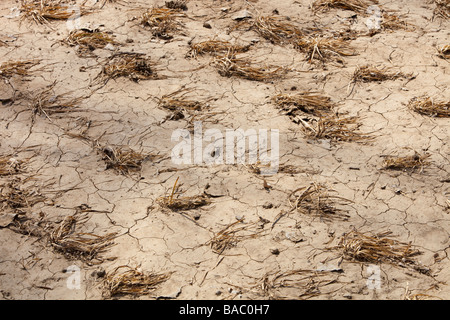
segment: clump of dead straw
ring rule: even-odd
[[[444,18],[450,18],[450,0],[434,0],[436,7],[434,11],[434,14],[440,16]]]
[[[348,41],[341,38],[328,37],[318,36],[309,36],[298,39],[294,44],[295,48],[306,54],[306,58],[311,62],[315,59],[324,62],[327,60],[331,60],[343,64],[344,62],[340,57],[347,56],[353,56],[357,54],[355,50],[352,49]]]
[[[325,220],[329,220],[330,221],[334,219],[347,220],[349,216],[346,213],[347,211],[337,207],[351,203],[351,201],[349,200],[333,194],[335,191],[328,188],[322,184],[313,183],[307,187],[300,187],[292,192],[289,197],[289,202],[293,210]]]
[[[40,191],[37,187],[31,187],[26,185],[26,180],[18,179],[14,179],[1,187],[0,192],[0,204],[2,204],[1,209],[11,209],[15,212],[20,213],[25,213],[38,203],[45,202],[47,199]]]
[[[15,75],[26,77],[30,76],[32,74],[31,69],[40,63],[40,60],[27,60],[11,61],[5,62],[0,65],[0,79],[8,79]]]
[[[178,191],[179,187],[178,182],[179,178],[177,178],[175,182],[170,195],[158,198],[157,201],[162,208],[167,208],[173,211],[186,210],[194,209],[202,206],[209,205],[211,202],[208,196],[204,194],[197,195],[193,196],[175,197],[175,195],[180,192]]]
[[[256,81],[266,82],[281,78],[288,70],[288,68],[277,66],[254,66],[249,60],[242,58],[238,58],[234,52],[228,52],[227,54],[215,57],[212,63],[216,68],[221,76],[228,77],[235,76],[246,79]]]
[[[413,76],[405,74],[401,72],[392,72],[387,68],[379,68],[374,66],[367,65],[363,66],[358,66],[354,72],[352,76],[352,82],[371,82],[378,81],[395,80],[401,78],[410,78]]]
[[[240,45],[232,44],[228,41],[216,40],[208,40],[203,42],[195,43],[191,43],[189,51],[187,56],[195,58],[200,55],[207,54],[217,55],[221,55],[225,54],[229,52],[240,53],[249,51],[250,45]]]
[[[171,273],[145,273],[138,269],[127,266],[119,266],[112,271],[106,274],[103,284],[104,284],[104,295],[111,297],[118,295],[135,295],[135,296],[148,294],[157,288],[162,283],[170,279]],[[126,269],[123,271],[120,269]]]
[[[362,133],[358,130],[361,124],[358,122],[358,118],[354,116],[342,118],[336,115],[329,115],[331,116],[322,117],[317,120],[313,119],[307,122],[301,119],[299,120],[303,126],[302,129],[306,137],[314,139],[328,139],[332,141],[349,142],[355,141],[360,142],[370,140],[370,136]]]
[[[272,97],[272,101],[281,108],[282,111],[287,115],[293,118],[295,118],[303,113],[311,114],[315,116],[320,116],[332,113],[335,106],[330,97],[324,96],[315,92],[301,92],[303,93],[291,94],[279,94]]]
[[[421,172],[424,167],[431,163],[427,160],[430,156],[430,154],[424,154],[422,155],[414,151],[414,155],[406,156],[402,157],[392,156],[386,156],[383,162],[383,169],[390,170],[413,171],[420,169]]]
[[[391,233],[390,231],[371,235],[364,234],[353,230],[342,237],[337,247],[335,248],[341,251],[344,259],[351,261],[374,263],[386,263],[403,267],[411,267],[419,272],[428,274],[430,270],[420,265],[412,258],[422,253],[418,250],[413,248],[411,244],[401,242],[390,237]]]
[[[23,171],[25,162],[21,160],[19,160],[15,158],[11,155],[6,155],[8,156],[0,156],[0,176],[7,176],[22,173]]]
[[[291,23],[286,21],[282,21],[280,17],[272,16],[258,16],[253,23],[251,28],[255,30],[258,34],[267,40],[275,44],[285,44],[292,43],[296,41],[303,36],[303,32],[297,27]]]
[[[168,118],[171,120],[176,120],[185,118],[187,114],[188,115],[194,116],[195,113],[201,111],[208,109],[208,105],[206,103],[195,100],[187,99],[186,95],[193,91],[193,89],[186,89],[184,87],[171,93],[165,95],[158,99],[158,105],[162,108],[171,112],[173,114]]]
[[[170,9],[177,10],[187,11],[188,9],[187,4],[187,0],[171,0],[165,2],[165,6]]]
[[[65,3],[61,0],[21,0],[20,9],[23,15],[21,21],[24,19],[30,19],[34,21],[39,24],[47,23],[52,20],[67,20],[71,18],[76,18],[78,15],[81,16],[92,13],[94,11],[90,8],[86,7],[82,5],[76,7],[69,4]]]
[[[155,69],[155,64],[149,58],[145,57],[145,54],[135,53],[116,53],[107,59],[106,63],[103,67],[101,71],[94,80],[94,82],[102,82],[105,84],[112,79],[116,79],[120,77],[126,77],[135,82],[142,80],[156,79],[160,79]]]
[[[368,7],[372,4],[376,4],[379,2],[376,0],[317,0],[313,2],[312,7],[314,11],[327,11],[332,8],[337,9],[350,10],[358,12],[366,12]]]
[[[168,40],[173,38],[173,33],[179,31],[182,24],[174,18],[180,17],[184,17],[186,15],[177,9],[161,8],[153,8],[148,10],[141,15],[140,22],[144,27],[148,27],[154,36],[159,38]]]
[[[438,49],[438,56],[444,59],[450,59],[450,45],[446,45]]]
[[[116,235],[116,233],[109,233],[103,236],[99,236],[91,233],[75,233],[76,225],[84,223],[87,217],[67,216],[54,229],[49,235],[49,240],[53,248],[57,251],[63,253],[66,257],[74,259],[79,259],[87,261],[91,261],[93,259],[98,258],[99,254],[104,252],[107,248],[111,246]]]
[[[103,160],[107,163],[106,169],[113,169],[119,173],[126,175],[132,172],[140,171],[142,167],[143,162],[150,159],[152,156],[149,154],[145,154],[135,151],[130,148],[126,147],[112,146],[96,146],[103,156]]]
[[[423,96],[421,97],[416,97],[410,100],[409,105],[408,103],[409,108],[423,115],[426,115],[432,117],[450,117],[450,101],[437,101],[427,96]]]
[[[77,46],[77,55],[82,56],[91,55],[93,50],[98,49],[104,48],[107,44],[115,45],[119,44],[111,36],[104,32],[96,30],[92,31],[85,29],[71,31],[69,35],[63,42],[70,46]]]

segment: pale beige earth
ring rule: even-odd
[[[314,299],[401,299],[415,297],[450,298],[449,238],[450,124],[448,118],[434,118],[418,114],[406,107],[410,99],[426,94],[437,99],[449,99],[449,62],[438,57],[436,48],[449,44],[449,20],[433,16],[434,3],[416,0],[380,1],[380,6],[395,13],[414,26],[414,30],[383,31],[371,37],[361,36],[350,42],[359,54],[343,58],[345,65],[310,64],[302,53],[290,46],[273,45],[253,31],[241,29],[228,34],[234,15],[245,8],[253,15],[272,15],[274,10],[301,28],[317,27],[328,32],[349,29],[366,31],[366,15],[337,9],[313,15],[309,0],[286,1],[189,1],[181,32],[168,41],[155,38],[134,19],[152,5],[163,6],[165,1],[118,1],[80,19],[80,25],[110,31],[123,46],[96,50],[97,58],[78,57],[75,48],[60,43],[70,33],[65,20],[40,26],[29,20],[20,21],[18,0],[3,0],[0,4],[0,41],[0,62],[38,58],[46,68],[26,80],[16,76],[10,80],[18,99],[12,104],[13,91],[10,85],[1,82],[0,155],[12,155],[19,160],[28,160],[24,173],[0,178],[0,191],[10,180],[21,178],[24,190],[35,190],[48,199],[24,210],[28,218],[58,222],[76,212],[78,206],[87,205],[92,211],[80,231],[101,235],[117,231],[114,245],[102,254],[103,261],[97,264],[67,258],[52,249],[45,239],[15,232],[8,224],[0,229],[0,299],[103,299],[101,270],[107,273],[122,265],[139,268],[144,272],[171,273],[171,278],[146,295],[118,297],[144,299],[164,298],[187,299],[266,299],[271,297],[262,290],[264,275],[302,269],[307,277],[316,274],[315,283],[272,292],[272,297],[307,298],[307,288],[316,287]],[[158,107],[158,98],[182,87],[194,88],[189,97],[209,103],[213,114],[203,118],[203,129],[280,129],[280,163],[296,166],[298,172],[263,177],[251,171],[248,165],[173,165],[170,155],[175,143],[170,140],[174,130],[192,128],[186,119],[165,120],[170,113]],[[361,117],[361,132],[373,134],[374,139],[367,143],[306,140],[299,124],[294,123],[271,102],[270,98],[280,92],[299,92],[308,90],[322,92],[338,104],[338,111]],[[341,260],[341,251],[329,249],[338,245],[342,236],[351,230],[373,233],[391,231],[394,239],[408,243],[422,252],[413,259],[430,271],[428,275],[404,266],[380,263],[380,288],[373,290],[368,285],[370,264]],[[186,59],[190,41],[197,42],[214,38],[253,45],[246,55],[256,62],[289,67],[290,71],[281,79],[266,83],[220,76],[210,63],[211,56]],[[336,190],[336,194],[351,201],[345,208],[349,217],[343,220],[327,220],[292,211],[288,199],[290,192],[313,182],[323,183]],[[144,53],[157,63],[163,79],[134,82],[126,78],[113,79],[100,89],[90,84],[103,67],[99,64],[115,50]],[[108,168],[100,155],[90,144],[65,133],[82,134],[105,145],[128,146],[135,150],[160,155],[158,160],[145,161],[140,172],[124,176]],[[55,82],[55,94],[70,92],[72,96],[91,95],[79,106],[82,110],[48,118],[30,113],[26,96]],[[356,84],[352,91],[351,76],[357,66],[367,64],[390,67],[397,71],[416,74],[415,79]],[[170,193],[178,176],[183,197],[210,193],[211,205],[177,212],[161,208],[155,200]],[[383,155],[406,155],[413,151],[430,153],[430,165],[416,172],[381,170]],[[258,233],[255,237],[242,239],[221,254],[214,253],[209,242],[217,232],[241,218],[250,229],[242,234]],[[75,290],[67,286],[68,268],[74,265],[80,267],[81,287]],[[323,275],[335,282],[329,283],[318,282]],[[281,211],[290,212],[276,221]],[[4,205],[4,215],[12,212]]]

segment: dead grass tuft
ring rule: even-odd
[[[330,221],[338,219],[339,220],[346,220],[350,217],[346,213],[346,211],[337,207],[349,204],[351,201],[347,199],[331,194],[336,191],[328,189],[325,185],[314,183],[307,187],[302,187],[295,190],[289,195],[289,202],[292,209],[304,214],[310,215],[314,217],[318,217],[322,220],[326,220]]]
[[[105,161],[107,165],[106,169],[113,169],[120,174],[127,175],[133,172],[136,172],[141,170],[143,162],[153,157],[149,154],[144,154],[133,150],[127,147],[109,146],[103,146],[97,145],[97,148],[103,156],[103,160]]]
[[[422,155],[414,151],[414,155],[401,157],[393,156],[386,156],[383,162],[383,169],[390,170],[413,171],[420,169],[422,172],[424,167],[431,163],[427,160],[430,156],[430,154],[424,154]]]
[[[172,1],[167,1],[165,2],[165,6],[170,9],[176,10],[187,11],[188,9],[187,4],[187,0],[170,0]]]
[[[344,62],[340,57],[347,56],[354,56],[358,53],[350,47],[349,41],[338,38],[334,38],[318,36],[314,37],[309,36],[298,39],[294,44],[295,48],[306,54],[306,57],[309,62],[311,62],[315,59],[324,62],[331,60],[343,64]]]
[[[365,66],[358,67],[353,74],[352,78],[352,82],[369,82],[378,81],[395,80],[401,78],[410,78],[413,76],[399,72],[392,72],[387,68],[378,68],[374,66],[367,65]]]
[[[426,115],[432,117],[450,117],[450,101],[437,101],[427,96],[421,96],[423,97],[418,97],[411,99],[408,105],[410,109],[411,109],[423,115]]]
[[[450,59],[450,45],[446,45],[438,49],[438,56],[444,59]]]
[[[252,65],[252,64],[248,59],[238,58],[234,52],[228,52],[227,54],[220,56],[215,57],[212,63],[216,68],[221,76],[226,77],[230,77],[235,76],[249,80],[265,82],[270,81],[281,78],[289,69],[285,67],[275,66],[266,66],[264,67]]]
[[[81,30],[76,30],[72,31],[69,35],[63,42],[70,46],[77,46],[77,54],[80,56],[87,56],[92,55],[92,51],[96,49],[100,49],[104,47],[109,44],[115,45],[119,44],[111,36],[104,32],[98,31],[92,31],[83,29]]]
[[[103,236],[99,236],[91,233],[75,233],[76,225],[84,223],[87,217],[67,216],[54,229],[49,235],[50,243],[55,250],[61,253],[66,257],[72,259],[78,259],[86,261],[90,261],[99,257],[99,254],[103,253],[107,248],[111,246],[116,235],[116,233],[109,233]]]
[[[141,17],[140,23],[145,27],[149,28],[153,35],[162,39],[168,40],[173,38],[173,33],[179,31],[182,24],[175,19],[179,17],[185,17],[185,14],[181,12],[177,9],[161,8],[152,8],[143,13]]]
[[[15,75],[26,77],[30,76],[32,74],[31,69],[39,64],[41,60],[22,60],[20,61],[11,61],[5,62],[0,65],[0,79],[8,79]]]
[[[93,12],[93,10],[84,6],[74,6],[68,4],[61,0],[21,0],[20,9],[22,13],[21,21],[24,19],[29,19],[34,21],[39,24],[49,23],[49,21],[56,20],[67,20],[74,17],[78,15],[82,16]]]
[[[183,87],[180,89],[169,94],[165,95],[158,99],[158,106],[166,110],[170,111],[171,115],[166,119],[171,120],[176,120],[183,119],[187,117],[195,117],[200,111],[204,111],[208,109],[209,105],[203,102],[198,101],[187,98],[186,95],[193,91],[193,89],[187,89]]]
[[[233,247],[239,242],[246,239],[256,238],[261,231],[250,230],[257,224],[252,223],[248,224],[244,224],[242,219],[234,222],[228,225],[223,229],[217,233],[215,233],[212,239],[207,243],[215,253],[221,255],[224,251]]]
[[[229,52],[240,53],[249,51],[250,45],[234,45],[227,41],[215,40],[208,40],[190,45],[190,49],[187,56],[195,58],[200,55],[207,54],[212,54],[216,56],[225,54]]]
[[[110,297],[118,295],[134,295],[136,296],[148,294],[157,288],[162,283],[170,279],[171,273],[144,273],[137,268],[133,268],[128,266],[119,266],[112,271],[106,274],[103,284],[104,284],[104,290],[103,294]],[[125,268],[125,271],[120,270]]]
[[[26,186],[26,180],[18,179],[14,179],[1,187],[0,192],[0,204],[2,204],[1,209],[10,209],[15,212],[22,214],[28,211],[35,205],[38,203],[44,202],[48,199],[35,187]]]
[[[403,267],[410,267],[424,274],[429,274],[430,270],[420,265],[414,260],[412,258],[422,253],[418,250],[413,248],[411,244],[403,243],[388,236],[392,233],[391,232],[387,232],[371,235],[364,234],[356,231],[351,231],[343,236],[335,249],[339,249],[342,253],[344,259],[351,261],[374,263],[386,263]]]
[[[444,18],[450,18],[450,0],[434,0],[436,7],[434,11],[434,14],[440,16]]]
[[[173,211],[188,210],[197,208],[202,206],[209,205],[211,202],[208,196],[204,194],[196,195],[195,196],[175,197],[175,195],[179,193],[179,187],[178,182],[179,178],[177,178],[172,189],[170,196],[166,196],[158,198],[157,201],[161,207],[169,209]]]
[[[19,160],[15,158],[11,155],[7,155],[5,156],[0,156],[0,176],[8,176],[18,174],[24,172],[24,169],[25,161]]]
[[[285,94],[279,94],[272,97],[272,101],[281,108],[284,113],[292,118],[295,118],[303,113],[311,114],[315,116],[321,116],[332,113],[335,105],[331,100],[331,98],[319,94],[315,92],[301,92],[303,93],[291,94],[293,95]]]
[[[160,79],[155,69],[155,64],[148,58],[146,58],[144,54],[136,53],[117,53],[108,58],[106,63],[103,67],[101,72],[98,74],[94,80],[95,83],[102,83],[106,84],[109,80],[121,77],[126,77],[135,82],[142,80],[156,79]]]
[[[312,9],[315,11],[327,11],[330,9],[337,9],[350,10],[358,12],[366,12],[368,7],[373,4],[377,4],[379,2],[376,0],[315,0],[312,5]]]
[[[253,23],[251,28],[255,30],[258,34],[267,40],[275,44],[286,44],[294,42],[303,37],[303,32],[297,27],[290,22],[282,21],[280,17],[272,16],[258,16]]]
[[[358,131],[360,124],[357,117],[352,117],[340,118],[336,115],[329,115],[331,116],[322,117],[317,120],[313,119],[307,122],[299,119],[303,126],[302,129],[306,137],[314,139],[329,139],[332,141],[353,142],[355,141],[360,142],[370,140],[371,137]]]
[[[283,272],[279,271],[274,273],[268,273],[263,276],[258,286],[264,296],[269,297],[269,299],[284,300],[296,300],[300,299],[304,300],[326,294],[325,287],[338,283],[337,276],[331,272],[327,271],[321,271],[297,269]],[[336,290],[336,288],[330,290],[331,293]]]

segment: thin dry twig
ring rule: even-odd
[[[423,96],[419,97],[416,97],[410,100],[408,107],[418,113],[432,117],[450,117],[450,101],[437,101],[427,96]]]
[[[133,268],[128,266],[119,266],[105,276],[104,283],[104,294],[108,296],[125,295],[143,295],[148,294],[157,288],[162,283],[170,279],[171,273],[144,273],[137,268]],[[123,271],[120,269],[126,269]]]

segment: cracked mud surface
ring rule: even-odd
[[[99,270],[110,271],[125,264],[149,272],[172,272],[170,279],[139,299],[167,298],[186,299],[265,299],[271,296],[262,289],[265,275],[297,270],[340,269],[325,275],[334,280],[316,290],[315,299],[402,299],[407,294],[424,294],[444,299],[450,298],[449,273],[450,119],[428,117],[413,112],[407,106],[410,99],[424,95],[448,100],[450,61],[438,58],[436,48],[448,44],[450,21],[433,17],[433,5],[418,1],[381,1],[380,6],[394,11],[415,26],[415,30],[383,31],[371,37],[360,36],[350,42],[359,54],[343,58],[344,66],[327,63],[323,66],[310,64],[302,53],[289,46],[273,45],[250,29],[227,33],[236,12],[246,9],[254,14],[271,15],[274,9],[302,27],[318,27],[325,30],[340,30],[350,26],[353,12],[338,10],[313,15],[306,1],[189,1],[183,30],[168,41],[155,38],[132,18],[153,4],[136,1],[109,3],[95,13],[80,18],[82,25],[110,30],[121,44],[119,51],[144,53],[154,61],[164,78],[133,82],[126,78],[115,79],[100,87],[90,85],[102,68],[101,62],[112,53],[107,49],[95,49],[96,58],[78,57],[75,48],[60,43],[69,33],[64,22],[51,22],[47,27],[24,20],[21,25],[10,9],[18,6],[15,0],[4,0],[0,5],[1,36],[0,62],[11,60],[40,59],[47,68],[26,80],[16,77],[10,79],[11,86],[1,82],[0,156],[12,155],[19,160],[27,160],[24,172],[11,176],[0,176],[0,191],[13,179],[21,179],[24,189],[37,190],[48,199],[23,209],[21,214],[36,220],[57,221],[74,214],[80,206],[88,207],[89,218],[80,231],[100,235],[117,231],[113,246],[104,253],[102,262],[92,263],[68,259],[37,237],[18,233],[8,226],[0,228],[0,299],[102,299],[102,279],[96,276]],[[199,101],[207,101],[214,114],[203,119],[203,129],[280,129],[280,164],[295,166],[298,172],[261,177],[244,165],[173,165],[170,156],[174,143],[170,140],[173,130],[191,128],[190,119],[168,120],[169,112],[158,106],[158,99],[183,87],[196,88],[190,95]],[[278,92],[319,91],[332,98],[338,110],[361,118],[360,131],[371,134],[375,139],[365,143],[306,139],[300,126],[281,113],[270,98]],[[414,259],[431,271],[429,275],[396,265],[380,263],[381,288],[373,291],[367,287],[370,263],[342,260],[340,252],[333,249],[343,235],[353,230],[374,233],[391,231],[396,240],[410,244],[422,252]],[[246,55],[254,61],[289,67],[290,71],[281,79],[264,83],[233,77],[221,77],[210,63],[209,55],[187,59],[189,43],[214,38],[255,44]],[[293,211],[288,198],[293,191],[313,182],[325,184],[339,196],[352,201],[344,206],[348,218],[331,221]],[[75,97],[90,94],[77,111],[48,117],[30,112],[27,97],[56,81],[55,94],[70,92]],[[123,175],[108,168],[98,151],[77,134],[99,142],[103,145],[124,146],[160,157],[143,162],[140,172]],[[349,85],[355,67],[367,64],[388,66],[405,73],[413,73],[416,78]],[[208,192],[212,204],[193,209],[174,211],[160,207],[157,200],[170,193],[178,177],[183,197]],[[416,172],[381,170],[384,155],[406,155],[411,150],[430,154],[431,164]],[[235,233],[242,236],[230,248],[218,253],[211,249],[210,240],[227,226],[241,219],[248,229]],[[66,269],[73,265],[80,267],[81,285],[79,289],[68,289]],[[280,295],[303,299],[305,286],[297,285]],[[358,14],[359,27],[364,28],[365,15]],[[10,208],[2,204],[2,214],[11,213]],[[13,87],[16,91],[16,99],[12,104]],[[212,28],[203,28],[204,22],[209,22]]]

